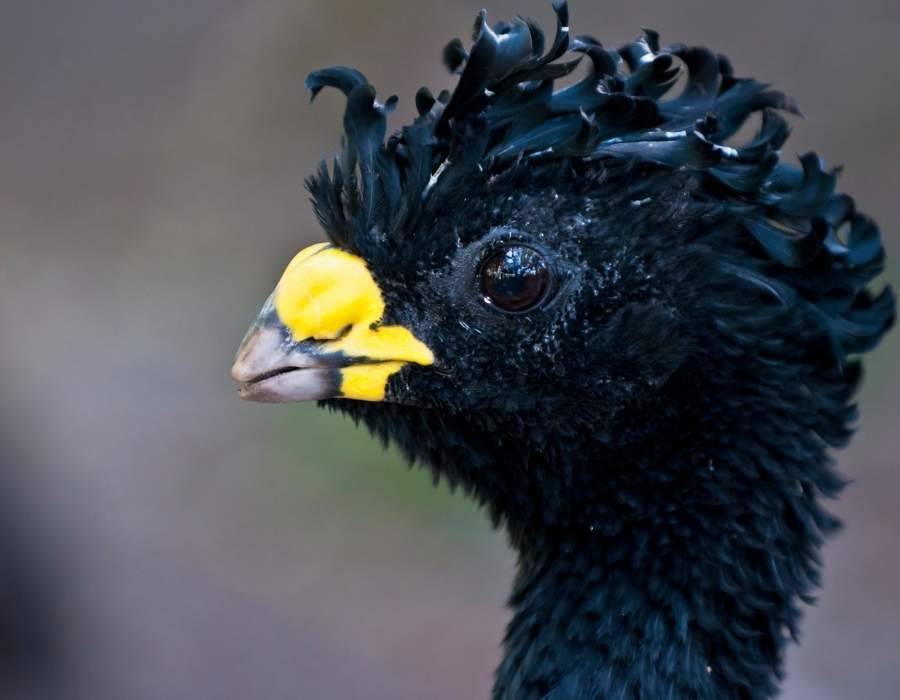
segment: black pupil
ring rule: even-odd
[[[549,271],[544,257],[534,249],[524,246],[508,246],[491,254],[484,262],[481,268],[480,279],[481,290],[487,301],[505,311],[524,311],[538,304],[543,298],[549,285]]]

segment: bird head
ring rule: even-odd
[[[593,180],[591,173],[564,172],[555,163],[543,171],[512,171],[504,178],[474,177],[443,203],[422,235],[432,239],[416,242],[417,230],[397,249],[375,247],[364,254],[329,242],[310,246],[294,257],[242,344],[234,370],[243,397],[264,402],[335,398],[394,403],[452,412],[485,409],[511,412],[568,405],[577,397],[593,401],[655,385],[680,363],[692,340],[679,305],[680,256],[637,252],[639,233],[683,198],[678,189],[686,179],[667,176],[656,183],[657,203],[634,202],[634,191],[616,192],[618,184]]]
[[[410,455],[432,463],[452,460],[453,444],[477,441],[485,452],[510,455],[530,444],[564,462],[591,440],[611,448],[677,436],[699,412],[746,400],[762,410],[790,402],[775,392],[767,406],[759,388],[790,381],[806,387],[856,384],[846,358],[874,346],[894,317],[890,290],[874,297],[864,287],[881,269],[883,257],[878,228],[835,189],[836,174],[811,153],[797,167],[780,159],[789,128],[782,114],[797,112],[790,98],[753,80],[735,77],[728,60],[700,47],[663,46],[651,30],[616,52],[589,37],[571,37],[566,3],[556,2],[557,27],[551,43],[530,20],[489,24],[481,12],[470,50],[454,39],[443,52],[446,65],[459,78],[455,90],[434,96],[424,88],[416,95],[417,118],[386,139],[387,117],[398,100],[377,101],[375,90],[358,70],[340,67],[313,72],[306,81],[314,97],[326,86],[346,95],[344,148],[330,168],[325,162],[307,182],[316,214],[330,240],[303,250],[293,259],[241,345],[233,371],[243,398],[265,401],[321,400],[362,419],[385,437],[397,439]],[[836,443],[846,434],[841,422],[811,426]],[[732,141],[751,117],[759,117],[756,133],[741,144]],[[586,67],[585,77],[557,90],[554,82]],[[686,86],[674,94],[681,73]]]

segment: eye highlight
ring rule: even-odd
[[[551,275],[549,266],[544,256],[533,248],[518,244],[511,244],[493,251],[482,263],[478,274],[480,290],[486,303],[506,312],[514,313],[527,311],[534,308],[545,298],[550,287]]]

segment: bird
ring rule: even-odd
[[[489,22],[485,10],[478,14],[471,43],[451,40],[441,57],[456,81],[453,90],[416,92],[414,120],[389,134],[386,125],[398,98],[381,101],[362,72],[342,65],[313,71],[305,81],[314,99],[326,87],[345,95],[342,147],[332,163],[322,162],[305,183],[327,241],[305,248],[292,259],[241,344],[231,371],[243,399],[267,402],[313,401],[349,417],[482,506],[518,555],[502,658],[494,677],[493,700],[763,700],[778,694],[787,647],[799,638],[802,613],[820,586],[822,544],[840,525],[827,506],[845,484],[832,455],[850,441],[858,417],[853,397],[862,377],[861,355],[873,349],[895,321],[895,298],[891,288],[871,289],[886,260],[878,225],[837,188],[838,173],[814,153],[783,157],[796,102],[763,82],[737,76],[729,59],[704,47],[664,44],[651,29],[617,50],[571,31],[568,5],[555,1],[556,31],[546,35],[532,19]]]

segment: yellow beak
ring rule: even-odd
[[[431,350],[402,325],[381,326],[385,305],[381,291],[362,259],[328,244],[318,244],[305,249],[293,259],[241,344],[232,371],[232,377],[240,383],[239,396],[249,400],[283,402],[340,397],[371,401],[384,400],[389,378],[407,364],[431,365],[435,359]]]

